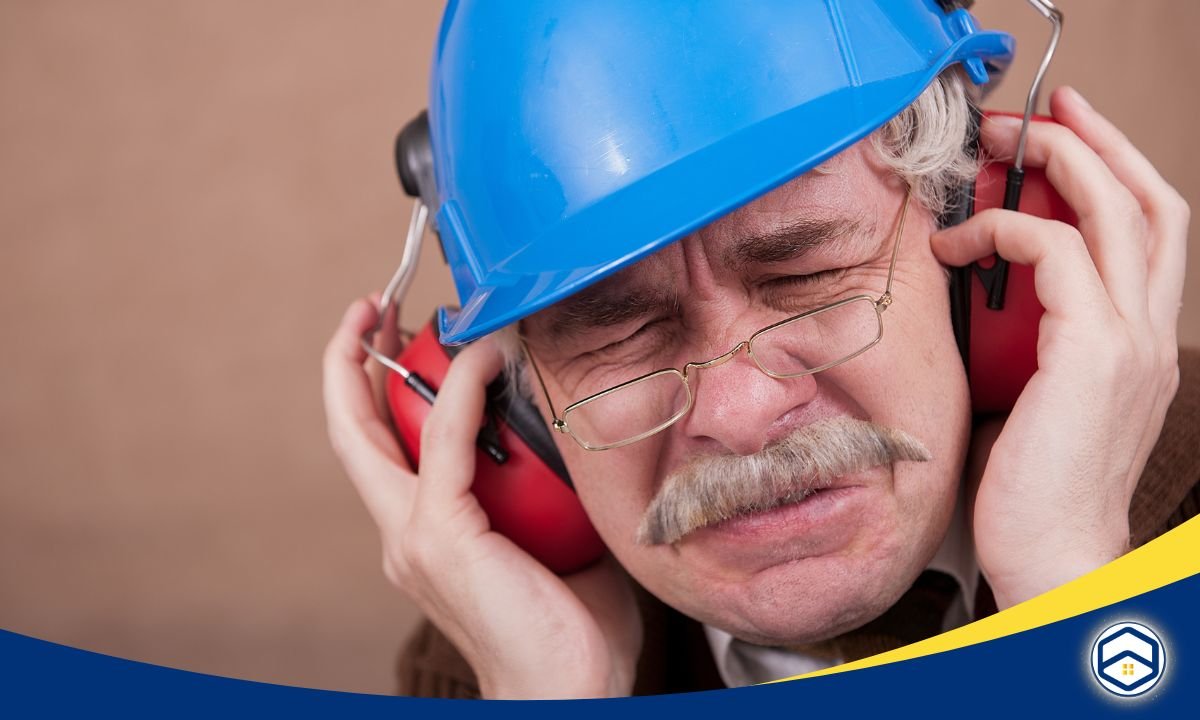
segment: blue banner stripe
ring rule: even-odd
[[[1200,650],[1200,576],[1193,576],[1163,588],[1050,625],[957,650],[848,673],[743,689],[649,698],[591,701],[497,702],[431,700],[313,690],[230,679],[161,667],[88,652],[0,630],[0,717],[118,714],[123,717],[235,717],[267,714],[294,717],[399,717],[408,716],[527,718],[548,717],[596,718],[633,713],[728,717],[733,713],[776,711],[809,718],[815,713],[919,712],[984,717],[1010,717],[1015,713],[1069,712],[1091,718],[1126,717],[1139,710],[1190,717],[1200,705],[1200,685],[1192,650]],[[1092,673],[1090,653],[1100,634],[1115,623],[1138,622],[1154,629],[1171,659],[1163,678],[1143,696],[1124,698],[1104,691]]]

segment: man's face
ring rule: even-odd
[[[619,561],[649,591],[686,614],[760,644],[804,643],[836,635],[876,617],[901,595],[934,554],[945,533],[953,508],[969,430],[968,387],[950,327],[946,276],[929,251],[932,217],[913,203],[901,243],[881,342],[864,354],[816,375],[777,380],[761,372],[744,352],[720,366],[691,373],[692,411],[666,430],[631,445],[599,452],[586,451],[564,434],[555,436],[579,495],[594,525]],[[558,410],[597,390],[657,369],[711,360],[769,324],[847,296],[883,293],[905,189],[866,143],[859,143],[822,167],[766,195],[595,286],[526,320],[523,331]],[[932,458],[925,462],[901,462],[847,474],[802,501],[709,524],[670,543],[638,542],[638,529],[647,508],[670,474],[703,456],[752,456],[811,423],[845,416],[904,431],[924,445]],[[781,237],[800,227],[806,237],[783,244],[787,252],[762,252],[762,237]]]

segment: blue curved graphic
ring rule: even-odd
[[[856,671],[758,687],[681,695],[613,700],[492,702],[418,699],[315,690],[236,680],[156,666],[88,652],[0,630],[0,718],[82,716],[235,718],[253,716],[394,718],[399,717],[467,717],[583,719],[645,714],[661,718],[665,714],[728,719],[754,713],[786,713],[786,717],[826,712],[852,716],[903,711],[925,714],[944,708],[962,708],[973,718],[1053,714],[1127,720],[1140,706],[1159,716],[1191,716],[1200,704],[1200,684],[1165,675],[1150,693],[1122,698],[1098,688],[1092,674],[1092,652],[1101,629],[1130,620],[1148,623],[1176,655],[1200,646],[1200,574],[1116,604],[1029,631],[943,653]],[[1166,652],[1160,647],[1157,657],[1160,675],[1165,666]],[[1013,678],[1025,674],[1020,692],[1013,692]]]

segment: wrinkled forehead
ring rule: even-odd
[[[687,298],[679,293],[682,245],[690,244],[694,252],[703,253],[707,263],[725,272],[736,273],[802,259],[807,254],[834,246],[853,250],[870,242],[875,233],[876,202],[872,198],[870,173],[853,172],[853,162],[837,162],[845,153],[823,167],[792,181],[727,214],[693,234],[592,285],[523,321],[527,334],[551,341],[568,338],[590,329],[616,325],[658,310],[687,304]]]

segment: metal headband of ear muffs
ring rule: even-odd
[[[359,339],[363,349],[372,357],[386,367],[399,374],[409,383],[413,373],[373,347],[373,338],[383,327],[389,312],[394,310],[398,331],[400,303],[407,293],[413,279],[424,237],[429,215],[428,208],[436,206],[433,176],[433,163],[429,132],[427,113],[423,110],[398,133],[394,147],[394,156],[398,175],[403,189],[414,201],[401,261],[380,298],[377,324]],[[414,387],[418,392],[422,392],[421,387]]]
[[[401,375],[408,382],[413,375],[409,370],[375,348],[373,342],[375,335],[383,329],[388,314],[394,310],[398,332],[400,302],[406,294],[413,280],[416,264],[423,241],[428,214],[427,207],[418,196],[414,202],[401,262],[382,293],[378,308],[378,318],[375,326],[367,331],[360,339],[361,346],[367,353],[382,365]]]
[[[977,263],[951,269],[950,295],[951,320],[959,351],[965,365],[969,363],[970,349],[971,280],[973,273],[980,278],[988,298],[987,309],[994,311],[1003,309],[1008,278],[1008,262],[995,254],[993,264],[986,268]],[[1024,160],[1027,137],[1032,117],[1037,107],[1042,82],[1056,51],[1062,32],[1064,14],[1049,0],[1028,0],[1052,25],[1052,34],[1027,96],[1014,164],[1007,173],[1003,208],[1018,211],[1024,179]],[[975,178],[956,189],[950,200],[949,209],[939,220],[940,227],[949,227],[960,223],[973,216],[975,211]],[[972,157],[979,159],[979,135],[982,116],[980,110],[972,104],[966,147]]]

